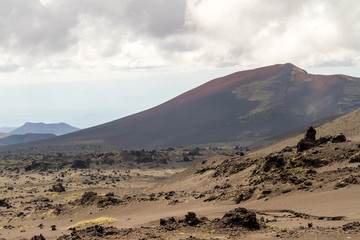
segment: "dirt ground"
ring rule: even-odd
[[[360,239],[360,141],[334,141],[329,139],[300,152],[294,145],[274,152],[247,154],[238,153],[226,156],[217,156],[204,160],[189,168],[158,168],[124,169],[114,167],[103,169],[98,168],[49,170],[24,172],[2,171],[0,175],[0,239],[320,239]]]

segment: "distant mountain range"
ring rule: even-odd
[[[18,135],[12,135],[2,138],[0,138],[0,145],[9,145],[25,143],[42,140],[52,138],[57,136],[53,134],[36,134],[28,133],[30,134]]]
[[[37,134],[50,134],[61,135],[77,131],[80,129],[69,125],[65,123],[53,123],[49,124],[43,123],[36,123],[26,122],[24,125],[10,132],[11,135],[21,135],[30,133]]]
[[[280,64],[256,69],[238,72],[213,80],[153,108],[133,115],[104,124],[40,142],[36,142],[36,146],[50,146],[72,144],[91,144],[110,145],[120,147],[143,147],[172,146],[204,144],[219,144],[235,142],[239,145],[247,146],[259,144],[292,132],[307,125],[336,118],[360,107],[360,79],[343,75],[334,75],[328,76],[310,74],[292,64]]]

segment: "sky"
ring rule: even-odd
[[[229,0],[223,1],[211,0],[0,0],[0,127],[20,126],[26,122],[44,122],[48,123],[63,122],[82,128],[90,127],[126,116],[153,107],[182,93],[215,78],[239,71],[280,63],[292,63],[311,73],[326,74],[344,74],[360,77],[360,5],[358,0]]]

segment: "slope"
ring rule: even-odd
[[[63,144],[90,144],[111,145],[121,147],[150,147],[176,145],[207,144],[213,144],[235,142],[244,146],[254,145],[301,128],[309,124],[342,115],[360,107],[360,99],[358,95],[360,88],[360,79],[342,75],[335,75],[329,76],[308,74],[303,70],[291,64],[279,64],[257,69],[239,72],[210,81],[171,100],[151,109],[117,120],[43,142],[37,143],[37,146],[47,146]]]

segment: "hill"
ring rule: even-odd
[[[26,122],[24,125],[10,132],[11,135],[22,134],[34,133],[39,134],[50,134],[61,135],[77,131],[80,129],[69,125],[65,123],[53,123],[49,124],[43,123],[36,123]]]
[[[232,142],[245,146],[260,144],[302,128],[310,124],[331,119],[345,114],[360,107],[360,99],[358,95],[360,91],[360,79],[343,75],[333,75],[329,76],[309,74],[305,71],[289,63],[269,66],[252,70],[238,72],[213,80],[155,107],[145,111],[107,123],[46,141],[41,143],[43,146],[65,144],[92,144],[109,145],[121,147],[138,147],[175,146],[199,144],[220,144]]]
[[[336,133],[342,133],[349,139],[355,141],[360,141],[360,108],[345,115],[320,125],[317,128],[317,136],[322,137],[335,134]],[[302,129],[301,133],[297,134],[293,134],[293,136],[287,138],[280,141],[275,141],[267,147],[258,150],[255,154],[263,155],[273,151],[279,151],[287,146],[297,145],[296,144],[303,136],[304,129]]]
[[[30,134],[18,135],[12,135],[2,138],[0,138],[0,145],[11,145],[25,143],[37,141],[52,138],[57,136],[53,134],[38,134],[28,133]]]

